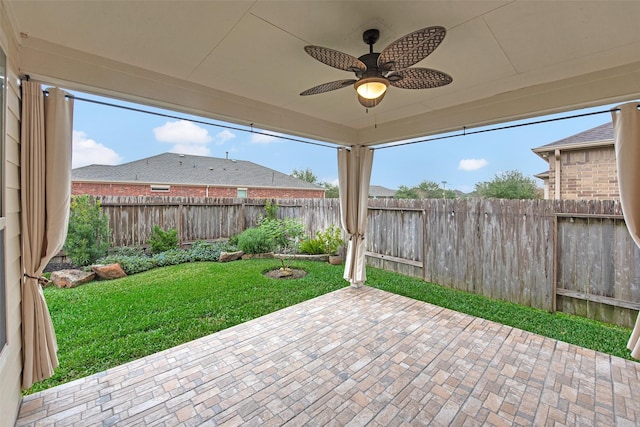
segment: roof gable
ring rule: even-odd
[[[248,161],[171,153],[162,154],[119,165],[93,165],[72,169],[72,181],[145,183],[177,185],[209,185],[218,186],[311,189],[317,190],[323,187]]]
[[[577,146],[608,145],[613,145],[613,128],[612,121],[604,124],[570,136],[545,145],[532,149],[536,152],[552,151],[559,148],[565,148]]]
[[[396,190],[393,190],[382,186],[374,185],[370,185],[369,192],[369,196],[372,197],[394,197]]]

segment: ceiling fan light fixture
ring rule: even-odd
[[[374,99],[367,99],[363,97],[358,94],[358,100],[361,105],[366,108],[372,108],[380,104],[382,100],[383,100],[386,93],[386,92]]]
[[[389,85],[388,79],[377,77],[369,77],[361,79],[354,84],[355,89],[361,97],[371,100],[376,99],[385,94],[386,91]]]

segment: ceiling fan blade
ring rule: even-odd
[[[355,72],[360,71],[365,71],[367,67],[364,63],[357,58],[342,52],[327,48],[309,45],[304,48],[307,53],[315,59],[323,63],[332,67],[347,71]]]
[[[418,30],[398,39],[385,48],[380,54],[378,61],[379,68],[384,71],[401,70],[410,67],[425,58],[437,48],[444,38],[446,34],[446,28],[439,26],[434,26]]]
[[[327,92],[339,89],[353,85],[357,80],[353,79],[349,79],[345,80],[334,81],[330,82],[319,85],[306,90],[300,93],[301,96],[313,95]]]
[[[433,88],[448,85],[453,81],[452,77],[445,73],[437,70],[425,68],[410,68],[391,73],[388,78],[391,85],[398,88],[409,89],[420,89]]]

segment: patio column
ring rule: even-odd
[[[620,106],[612,111],[612,116],[614,128],[615,147],[619,190],[622,210],[626,225],[635,243],[640,247],[640,166],[640,119],[640,113],[637,103],[629,103]],[[631,352],[632,357],[640,360],[640,317],[639,315],[627,346]]]
[[[365,236],[367,221],[368,197],[373,159],[373,150],[364,146],[355,146],[350,149],[344,148],[338,150],[338,164],[341,222],[343,229],[347,232],[349,240],[346,253],[344,279],[348,281],[355,287],[359,287],[366,281]]]

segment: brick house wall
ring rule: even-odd
[[[560,199],[619,200],[619,194],[617,178],[617,172],[614,145],[560,151]],[[549,197],[555,198],[556,190],[557,162],[552,152],[549,156]]]
[[[226,187],[175,185],[153,185],[157,190],[152,190],[152,185],[146,184],[108,183],[80,182],[73,181],[72,186],[72,195],[81,195],[85,194],[97,196],[168,196],[191,197],[225,197],[234,198],[238,197],[238,190],[246,189],[246,197],[251,198],[324,198],[325,191],[321,189],[316,190],[308,189],[264,188],[238,187]],[[164,189],[168,187],[168,191]]]

